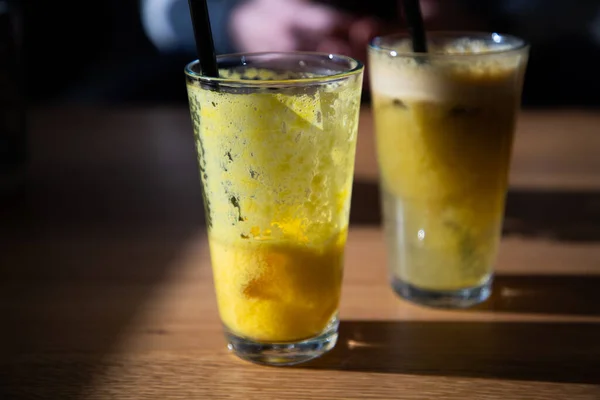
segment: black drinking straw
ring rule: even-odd
[[[412,48],[415,53],[427,53],[427,41],[419,0],[402,0],[401,2],[403,7],[404,13],[412,41]]]
[[[212,33],[206,0],[188,0],[197,51],[202,74],[203,76],[212,77],[219,77]]]

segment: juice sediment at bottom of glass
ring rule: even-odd
[[[203,186],[215,286],[221,319],[228,329],[237,336],[261,343],[296,342],[322,334],[336,314],[340,298],[343,258],[348,223],[360,100],[361,76],[356,75],[333,84],[263,90],[210,91],[188,81],[188,92]],[[270,71],[256,70],[250,72],[259,77],[268,78]]]
[[[377,143],[378,161],[380,167],[384,220],[390,268],[393,278],[425,290],[452,291],[474,287],[485,283],[491,275],[499,243],[514,127],[519,102],[523,70],[520,59],[513,57],[467,62],[431,62],[426,66],[410,60],[383,59],[381,55],[371,53],[371,75]]]
[[[320,247],[303,246],[299,243],[260,241],[232,244],[222,242],[215,238],[210,238],[211,255],[220,316],[228,329],[239,336],[258,341],[273,342],[292,342],[314,337],[322,332],[337,312],[340,297],[344,248],[346,233],[342,232],[329,243]]]

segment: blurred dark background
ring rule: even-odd
[[[26,83],[27,98],[36,105],[60,102],[84,102],[88,103],[107,102],[113,103],[147,101],[160,101],[162,89],[161,57],[144,33],[140,16],[140,3],[136,0],[107,0],[93,3],[73,0],[62,0],[54,2],[36,1],[23,3]]]
[[[186,0],[109,0],[93,3],[73,0],[45,1],[16,2],[22,7],[24,25],[25,73],[27,77],[25,87],[27,97],[34,106],[56,103],[98,104],[186,104],[182,67],[195,57]],[[598,106],[600,86],[597,74],[600,69],[600,0],[557,1],[553,0],[496,0],[483,2],[474,0],[422,0],[422,6],[428,28],[453,30],[480,29],[510,33],[526,38],[533,44],[523,102],[527,107],[568,106]],[[265,50],[292,50],[296,48],[311,50],[338,50],[359,57],[365,56],[360,50],[328,39],[333,36],[339,39],[402,30],[404,26],[396,0],[374,1],[320,1],[318,7],[326,6],[351,18],[359,27],[348,32],[323,33],[318,26],[314,32],[298,23],[290,28],[288,19],[316,21],[320,17],[317,11],[302,11],[308,1],[294,0],[208,0],[219,52]],[[293,43],[279,43],[270,39],[294,30],[302,38]],[[231,15],[243,8],[246,16],[235,19]],[[355,40],[355,45],[364,45],[360,38]],[[318,32],[317,42],[309,36]],[[336,25],[328,19],[329,26]]]

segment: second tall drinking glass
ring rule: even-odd
[[[443,307],[466,307],[485,300],[489,296],[493,268],[500,238],[512,142],[529,47],[519,38],[496,34],[440,34],[430,33],[429,53],[412,53],[409,37],[400,35],[375,39],[369,49],[371,82],[383,203],[383,209],[390,273],[394,289],[403,297],[418,303]]]

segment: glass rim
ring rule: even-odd
[[[272,56],[283,58],[293,56],[302,56],[313,57],[318,59],[339,60],[347,62],[349,67],[340,72],[328,75],[323,75],[312,77],[286,79],[264,80],[254,80],[234,78],[210,77],[204,76],[196,72],[191,68],[199,64],[199,60],[197,59],[187,64],[184,71],[187,76],[192,79],[206,84],[219,85],[217,84],[253,87],[259,87],[299,85],[310,85],[328,83],[356,75],[364,70],[364,64],[359,60],[352,57],[336,54],[320,52],[306,52],[302,51],[282,52],[275,52],[248,52],[225,54],[217,56],[217,64],[222,60],[229,58],[237,58],[241,60],[241,65],[245,65],[245,57],[254,57],[258,58]]]
[[[384,40],[395,39],[410,39],[411,35],[407,32],[378,36],[372,39],[368,46],[369,50],[382,54],[386,54],[392,57],[426,57],[449,58],[463,58],[493,56],[504,54],[514,53],[529,49],[531,43],[517,36],[497,32],[485,31],[432,31],[427,33],[428,38],[445,39],[471,38],[474,39],[491,39],[498,44],[502,43],[497,39],[504,39],[515,43],[506,48],[495,49],[479,53],[457,53],[427,52],[402,51],[391,46],[383,45],[380,42]]]

